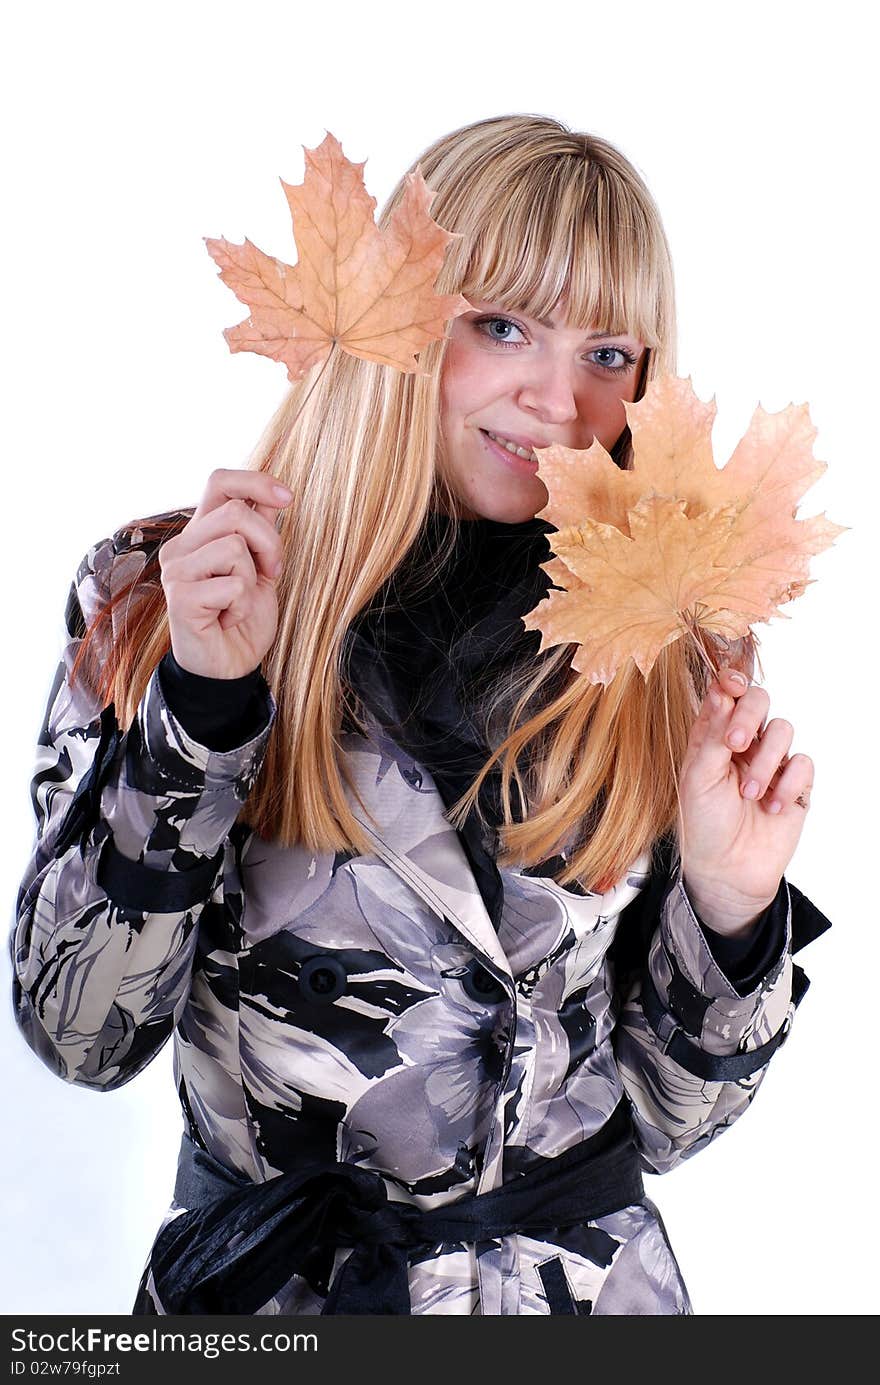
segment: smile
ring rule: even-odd
[[[487,429],[483,429],[487,436],[513,454],[527,460],[534,461],[538,460],[533,450],[527,450],[519,446],[505,438],[492,432]]]

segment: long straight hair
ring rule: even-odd
[[[440,381],[446,338],[420,351],[421,374],[407,374],[339,352],[291,386],[248,459],[248,467],[278,476],[297,497],[281,516],[284,567],[277,581],[279,628],[261,667],[279,708],[260,774],[239,816],[265,838],[318,851],[372,849],[350,806],[351,783],[339,743],[344,711],[358,721],[358,708],[345,684],[343,653],[347,630],[416,545],[431,509],[440,506],[451,518],[447,543],[437,560],[441,565],[456,544],[455,498],[438,463]],[[546,117],[519,114],[481,120],[444,135],[415,160],[434,195],[431,217],[461,238],[451,243],[435,288],[544,317],[563,301],[572,326],[637,335],[647,346],[638,393],[657,375],[675,372],[675,306],[670,255],[658,211],[639,173],[613,145]],[[570,667],[575,645],[560,645],[507,672],[484,702],[489,760],[448,816],[457,827],[477,800],[480,782],[496,762],[500,765],[504,819],[499,832],[499,864],[529,866],[561,853],[560,883],[608,889],[642,851],[677,830],[677,777],[706,678],[691,648],[681,639],[665,647],[646,680],[630,660],[606,689],[587,683]],[[121,727],[129,726],[152,672],[171,644],[157,549],[185,525],[192,509],[125,526],[152,546],[141,574],[96,616],[76,661],[123,598],[127,612],[102,663],[98,684],[105,702],[114,701]],[[612,452],[619,467],[631,466],[631,439],[626,428]],[[378,218],[383,227],[405,191],[402,177]]]

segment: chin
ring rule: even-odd
[[[513,524],[523,523],[534,518],[538,511],[542,510],[547,504],[546,491],[541,498],[526,501],[521,496],[497,494],[491,497],[468,499],[470,517],[485,519],[500,523]]]

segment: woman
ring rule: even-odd
[[[630,663],[604,693],[572,673],[572,645],[541,652],[520,621],[549,591],[546,498],[530,449],[602,441],[622,468],[632,461],[623,401],[637,399],[653,375],[674,371],[674,310],[670,258],[657,211],[636,170],[609,144],[541,117],[512,116],[478,122],[442,138],[419,158],[438,224],[457,233],[435,287],[472,303],[421,356],[418,376],[343,355],[293,386],[244,471],[214,471],[198,506],[127,525],[85,554],[67,604],[69,640],[49,702],[33,790],[39,837],[21,890],[13,951],[18,1022],[32,1048],[66,1080],[109,1090],[135,1077],[172,1033],[184,1129],[175,1194],[141,1278],[136,1313],[690,1313],[689,1297],[640,1171],[663,1172],[707,1143],[749,1105],[806,984],[790,953],[828,924],[783,876],[802,829],[814,767],[806,755],[787,756],[794,732],[750,681],[746,645],[711,684],[683,640],[665,647],[646,681]]]

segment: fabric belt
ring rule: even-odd
[[[451,1243],[484,1241],[516,1233],[541,1233],[593,1219],[642,1201],[644,1189],[625,1098],[596,1135],[489,1192],[468,1195],[449,1205],[425,1211],[390,1199],[380,1174],[343,1162],[314,1165],[253,1184],[230,1171],[183,1135],[174,1197],[187,1211],[172,1219],[158,1235],[151,1254],[152,1275],[164,1310],[169,1314],[253,1314],[298,1273],[325,1299],[321,1314],[409,1314],[408,1251]],[[335,1249],[349,1246],[355,1248],[332,1279]],[[139,1295],[132,1313],[150,1312]]]

